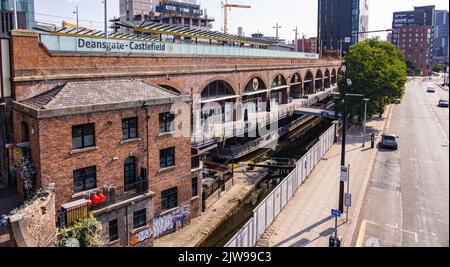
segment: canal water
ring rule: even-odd
[[[282,175],[277,171],[271,171],[268,176],[259,183],[252,192],[250,192],[228,216],[200,245],[200,247],[223,247],[248,221],[253,215],[253,210],[275,189],[278,184],[282,182],[286,175]],[[296,162],[303,157],[309,149],[319,141],[319,137],[333,124],[331,120],[323,119],[306,132],[294,132],[281,139],[275,151],[273,150],[262,149],[255,152],[240,161],[252,160],[255,162],[261,161],[267,158],[276,158],[295,159]]]

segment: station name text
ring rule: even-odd
[[[87,40],[80,38],[78,41],[78,48],[99,49],[107,50],[107,52],[121,50],[148,51],[157,51],[161,52],[166,51],[166,44],[159,43],[135,42],[134,41],[128,42],[122,42],[116,41],[118,42],[104,41],[95,41]]]

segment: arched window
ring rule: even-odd
[[[135,189],[136,185],[136,161],[134,157],[130,157],[125,161],[124,168],[124,175],[125,191],[129,191],[130,190]]]
[[[284,76],[280,74],[273,80],[272,84],[272,88],[273,88],[285,85],[287,84],[287,82]]]
[[[211,83],[202,91],[201,97],[204,98],[215,98],[234,95],[234,91],[230,85],[223,81],[219,80]]]
[[[255,91],[267,89],[265,84],[263,80],[258,77],[254,77],[246,86],[244,92],[253,92]]]

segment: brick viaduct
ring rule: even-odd
[[[43,45],[39,44],[39,34],[29,31],[15,31],[12,35],[11,46],[13,98],[20,101],[44,92],[52,88],[57,84],[75,80],[98,79],[121,79],[126,78],[143,79],[150,83],[172,88],[184,94],[199,94],[213,81],[222,80],[230,85],[236,95],[243,94],[245,86],[256,77],[260,78],[265,84],[267,88],[271,88],[272,83],[280,74],[285,77],[288,87],[294,81],[293,77],[297,74],[299,78],[298,82],[305,81],[306,76],[315,78],[322,73],[322,77],[339,73],[341,61],[334,59],[299,59],[279,58],[196,56],[180,56],[176,55],[164,56],[135,55],[79,54],[50,54]]]

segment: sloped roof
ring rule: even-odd
[[[161,99],[171,99],[179,96],[178,94],[154,85],[149,84],[141,80],[109,80],[95,81],[69,82],[58,86],[44,93],[20,102],[23,104],[37,110],[71,108],[78,107],[102,105]]]

